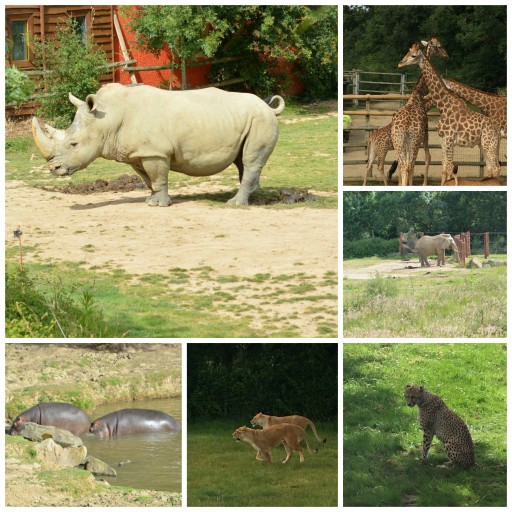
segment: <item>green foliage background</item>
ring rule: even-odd
[[[436,35],[451,58],[439,64],[438,71],[444,76],[455,79],[479,89],[493,93],[507,85],[507,58],[506,5],[451,5],[365,6],[343,6],[343,63],[344,71],[355,69],[368,71],[397,72],[397,64],[406,53],[412,44]],[[419,69],[415,66],[406,72],[415,78],[419,75]]]
[[[506,343],[406,344],[354,344],[344,344],[343,364],[344,446],[344,506],[506,506],[506,465],[507,437],[506,376]],[[404,392],[406,384],[425,385],[426,390],[438,395],[468,424],[474,442],[476,461],[480,466],[465,470],[454,467],[450,470],[435,467],[447,461],[441,442],[435,438],[426,464],[422,464],[417,460],[422,442],[422,433],[418,430],[417,407],[412,411],[405,405]]]
[[[468,231],[479,233],[487,231],[506,234],[506,209],[507,201],[506,192],[344,192],[343,197],[343,243],[367,238],[378,237],[385,239],[398,239],[400,232],[406,233],[410,229],[428,234],[445,232],[452,233]]]
[[[338,9],[337,5],[323,6],[277,5],[207,6],[184,6],[156,5],[137,8],[126,7],[123,12],[130,17],[130,28],[135,31],[138,47],[156,54],[167,47],[180,59],[194,59],[198,57],[218,58],[243,56],[248,58],[240,61],[213,65],[212,80],[222,80],[241,77],[248,80],[240,88],[263,96],[281,91],[288,85],[286,76],[280,69],[278,58],[283,58],[288,62],[298,64],[297,69],[302,73],[307,97],[321,99],[331,98],[337,93],[338,33]]]
[[[88,94],[95,93],[99,87],[99,80],[107,63],[106,56],[102,49],[95,45],[90,38],[84,40],[81,34],[77,32],[73,18],[69,18],[58,27],[55,39],[49,39],[43,42],[34,41],[34,50],[36,66],[42,68],[44,60],[47,72],[43,76],[43,86],[45,94],[40,100],[41,105],[38,114],[46,119],[51,119],[57,128],[67,128],[72,120],[76,112],[76,107],[69,101],[68,96],[70,92],[79,99],[84,100]]]
[[[188,344],[188,420],[194,421],[212,418],[246,418],[248,422],[258,412],[280,416],[297,414],[318,420],[335,420],[337,416],[337,344],[312,343],[308,344],[232,344]]]

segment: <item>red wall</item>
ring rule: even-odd
[[[169,49],[164,50],[157,56],[137,49],[135,42],[135,35],[129,30],[127,19],[122,16],[119,9],[115,7],[120,22],[121,28],[127,49],[131,59],[137,59],[136,67],[166,65],[170,63],[172,54]],[[171,75],[171,70],[142,71],[134,72],[138,83],[142,83],[154,86],[160,86],[163,81],[169,82]],[[186,84],[190,87],[209,84],[209,80],[207,75],[210,70],[210,65],[204,66],[195,66],[187,69]],[[131,84],[130,74],[121,67],[115,70],[115,81],[124,84]],[[114,36],[114,56],[115,62],[120,62],[125,60],[122,53],[118,38]],[[173,88],[181,88],[182,79],[181,70],[175,69],[173,75]],[[175,61],[179,64],[179,59]]]
[[[161,51],[158,56],[138,50],[135,43],[135,37],[128,27],[127,19],[123,17],[118,7],[114,7],[117,13],[125,42],[127,48],[131,59],[137,59],[137,67],[147,66],[168,65],[171,61],[172,52],[168,49]],[[154,86],[160,86],[163,81],[167,82],[166,87],[171,76],[171,70],[167,69],[166,70],[150,71],[144,71],[134,72],[138,83],[142,83]],[[186,78],[188,87],[194,87],[208,84],[210,81],[208,76],[211,66],[206,64],[205,66],[195,66],[187,68],[187,74]],[[280,71],[284,71],[291,77],[292,85],[283,93],[293,96],[298,94],[303,91],[303,84],[299,81],[295,72],[293,64],[286,63],[284,60],[280,60],[278,65]],[[115,72],[115,81],[124,84],[131,84],[129,72],[123,70],[120,66]],[[120,62],[125,60],[123,56],[117,36],[114,39],[114,56],[115,62]],[[173,88],[180,89],[182,81],[181,70],[175,69],[173,75]]]

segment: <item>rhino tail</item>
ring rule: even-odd
[[[271,107],[273,111],[276,116],[280,114],[284,111],[285,106],[285,102],[283,98],[279,95],[275,95],[265,100],[270,107]],[[272,107],[271,105],[274,101],[275,100],[279,101],[278,102],[278,106],[276,107]]]

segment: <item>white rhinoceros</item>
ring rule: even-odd
[[[59,176],[68,175],[85,168],[98,157],[130,164],[153,192],[146,202],[152,206],[168,206],[172,203],[168,193],[168,170],[192,176],[206,176],[216,174],[235,162],[239,172],[240,189],[228,203],[247,205],[250,193],[258,189],[260,174],[275,146],[278,136],[278,124],[276,118],[284,109],[284,100],[278,95],[265,102],[253,94],[228,92],[215,88],[186,91],[166,91],[146,85],[128,86],[108,84],[82,101],[69,94],[69,99],[78,108],[73,122],[67,130],[58,130],[46,125],[43,130],[34,116],[32,130],[37,147],[48,162],[52,173]],[[275,98],[279,104],[275,109],[269,106]]]

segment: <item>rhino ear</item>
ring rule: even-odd
[[[87,104],[89,108],[90,112],[94,112],[96,109],[97,105],[96,98],[96,94],[91,94],[87,96],[85,101]]]
[[[77,98],[70,93],[69,93],[68,97],[69,97],[70,102],[78,108],[85,103],[81,100]]]

